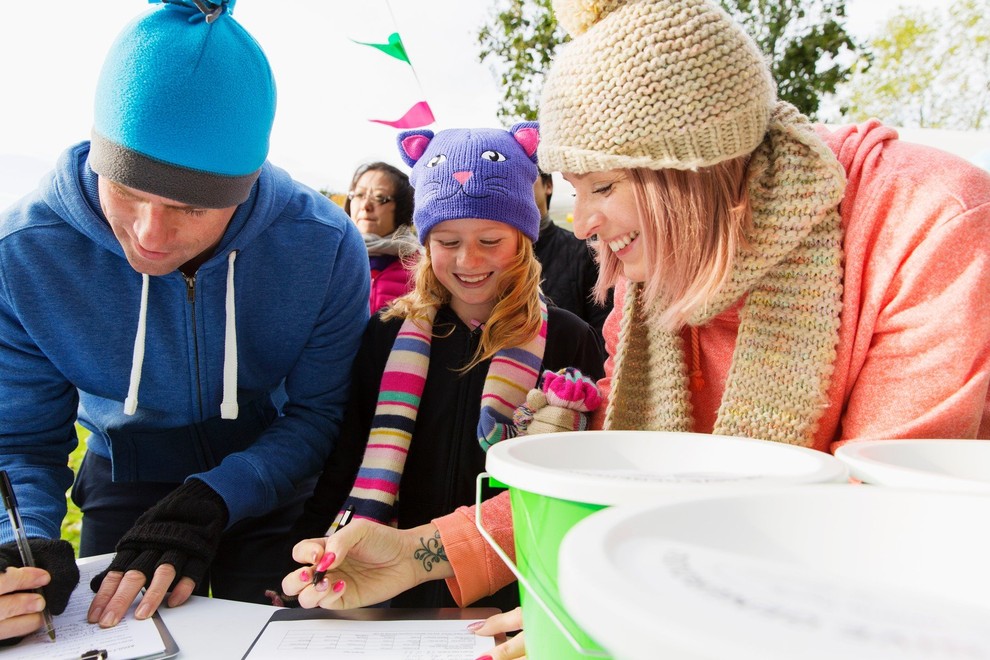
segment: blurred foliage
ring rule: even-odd
[[[338,205],[343,208],[346,198],[347,193],[345,191],[344,193],[336,192],[324,188],[319,190],[319,193],[326,197]]]
[[[726,10],[744,26],[767,56],[782,99],[789,101],[810,117],[817,117],[821,97],[835,91],[837,85],[849,77],[852,67],[841,62],[854,59],[858,46],[844,29],[846,0],[720,0]],[[552,13],[551,0],[495,0],[492,15],[478,31],[479,61],[489,63],[498,80],[503,97],[497,114],[507,126],[515,121],[536,119],[540,92],[544,74],[550,64],[557,46],[568,39]]]
[[[861,48],[844,29],[846,0],[720,0],[722,5],[747,31],[770,60],[772,75],[778,86],[778,97],[794,105],[808,117],[817,118],[821,101],[825,96],[834,93],[839,84],[849,79],[853,68],[848,62]],[[859,60],[868,67],[868,58]]]
[[[61,527],[61,537],[71,543],[78,557],[82,513],[71,500],[67,490],[66,499],[68,511]],[[90,432],[76,424],[76,430],[79,441],[78,447],[69,455],[69,466],[75,475],[78,471],[86,450],[86,440]]]
[[[950,3],[934,3],[923,8],[902,8],[887,20],[881,31],[869,44],[870,62],[864,57],[854,63],[855,73],[847,85],[841,86],[837,95],[843,116],[855,122],[875,117],[895,126],[968,130],[988,128],[990,104],[990,0],[955,0]]]
[[[537,119],[539,93],[542,87],[544,73],[548,68],[557,45],[569,40],[566,34],[558,25],[551,8],[551,0],[496,0],[493,14],[490,19],[478,32],[478,42],[481,47],[479,61],[490,62],[493,73],[497,76],[503,97],[497,113],[506,126],[518,121]]]

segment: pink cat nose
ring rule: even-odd
[[[466,184],[466,181],[470,179],[472,175],[472,171],[458,171],[453,173],[453,177],[462,185]]]

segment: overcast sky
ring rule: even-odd
[[[278,106],[269,159],[312,187],[343,190],[356,166],[368,160],[385,160],[402,166],[395,149],[396,129],[367,121],[398,118],[416,101],[427,99],[438,121],[432,129],[460,126],[495,126],[499,94],[488,68],[477,61],[476,33],[493,6],[491,0],[364,0],[355,3],[332,0],[238,0],[234,15],[256,38],[269,56],[278,88]],[[65,147],[88,137],[92,121],[93,94],[98,73],[110,43],[126,22],[148,8],[144,0],[50,0],[44,3],[5,0],[0,25],[0,208],[32,188]],[[868,36],[900,5],[920,5],[926,0],[847,0],[848,28],[856,36]],[[412,67],[351,41],[382,42],[394,31],[400,32],[412,63]]]

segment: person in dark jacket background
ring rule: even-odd
[[[541,265],[543,278],[541,288],[551,304],[569,311],[586,321],[601,335],[604,322],[613,307],[611,290],[605,302],[599,303],[593,299],[593,292],[598,276],[598,267],[592,250],[586,242],[575,237],[573,233],[555,224],[548,213],[553,191],[553,176],[541,170],[534,184],[534,198],[541,215],[539,239],[534,243],[534,251]]]
[[[568,311],[545,304],[539,292],[540,266],[532,253],[541,218],[530,190],[538,171],[534,162],[538,136],[535,122],[523,122],[509,132],[499,129],[454,129],[434,134],[426,129],[399,135],[403,156],[411,166],[416,195],[415,224],[426,250],[417,269],[415,289],[370,320],[353,367],[351,396],[341,438],[294,530],[295,540],[322,536],[341,506],[355,505],[355,518],[368,518],[406,528],[419,525],[475,501],[475,477],[484,470],[486,447],[515,433],[511,415],[544,370],[557,371],[574,366],[592,379],[602,375],[603,355],[594,329]],[[392,607],[456,607],[444,583],[432,581],[392,598]],[[518,604],[518,592],[512,586],[478,603],[510,610]],[[345,587],[339,583],[314,585],[330,594]],[[438,559],[430,554],[430,539],[424,541],[423,562]]]

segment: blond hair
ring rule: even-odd
[[[646,273],[650,273],[643,289],[643,300],[652,320],[664,329],[675,331],[684,326],[693,315],[704,307],[729,280],[738,252],[746,247],[746,237],[753,222],[748,187],[748,155],[696,170],[662,169],[658,170],[638,168],[626,170],[632,185],[641,222],[641,240],[644,247]],[[622,273],[621,261],[605,246],[597,244],[601,273],[595,289],[596,300],[602,301],[610,287],[614,286]]]
[[[499,277],[496,283],[496,302],[491,315],[483,327],[478,348],[469,363],[460,370],[465,371],[492,357],[500,350],[526,344],[536,336],[542,324],[540,305],[540,289],[541,267],[535,256],[531,240],[516,229],[518,248],[508,267]],[[432,266],[431,250],[428,243],[415,268],[415,287],[408,293],[393,300],[382,316],[383,320],[395,318],[427,318],[426,310],[449,303],[452,297],[450,291],[437,278]]]

